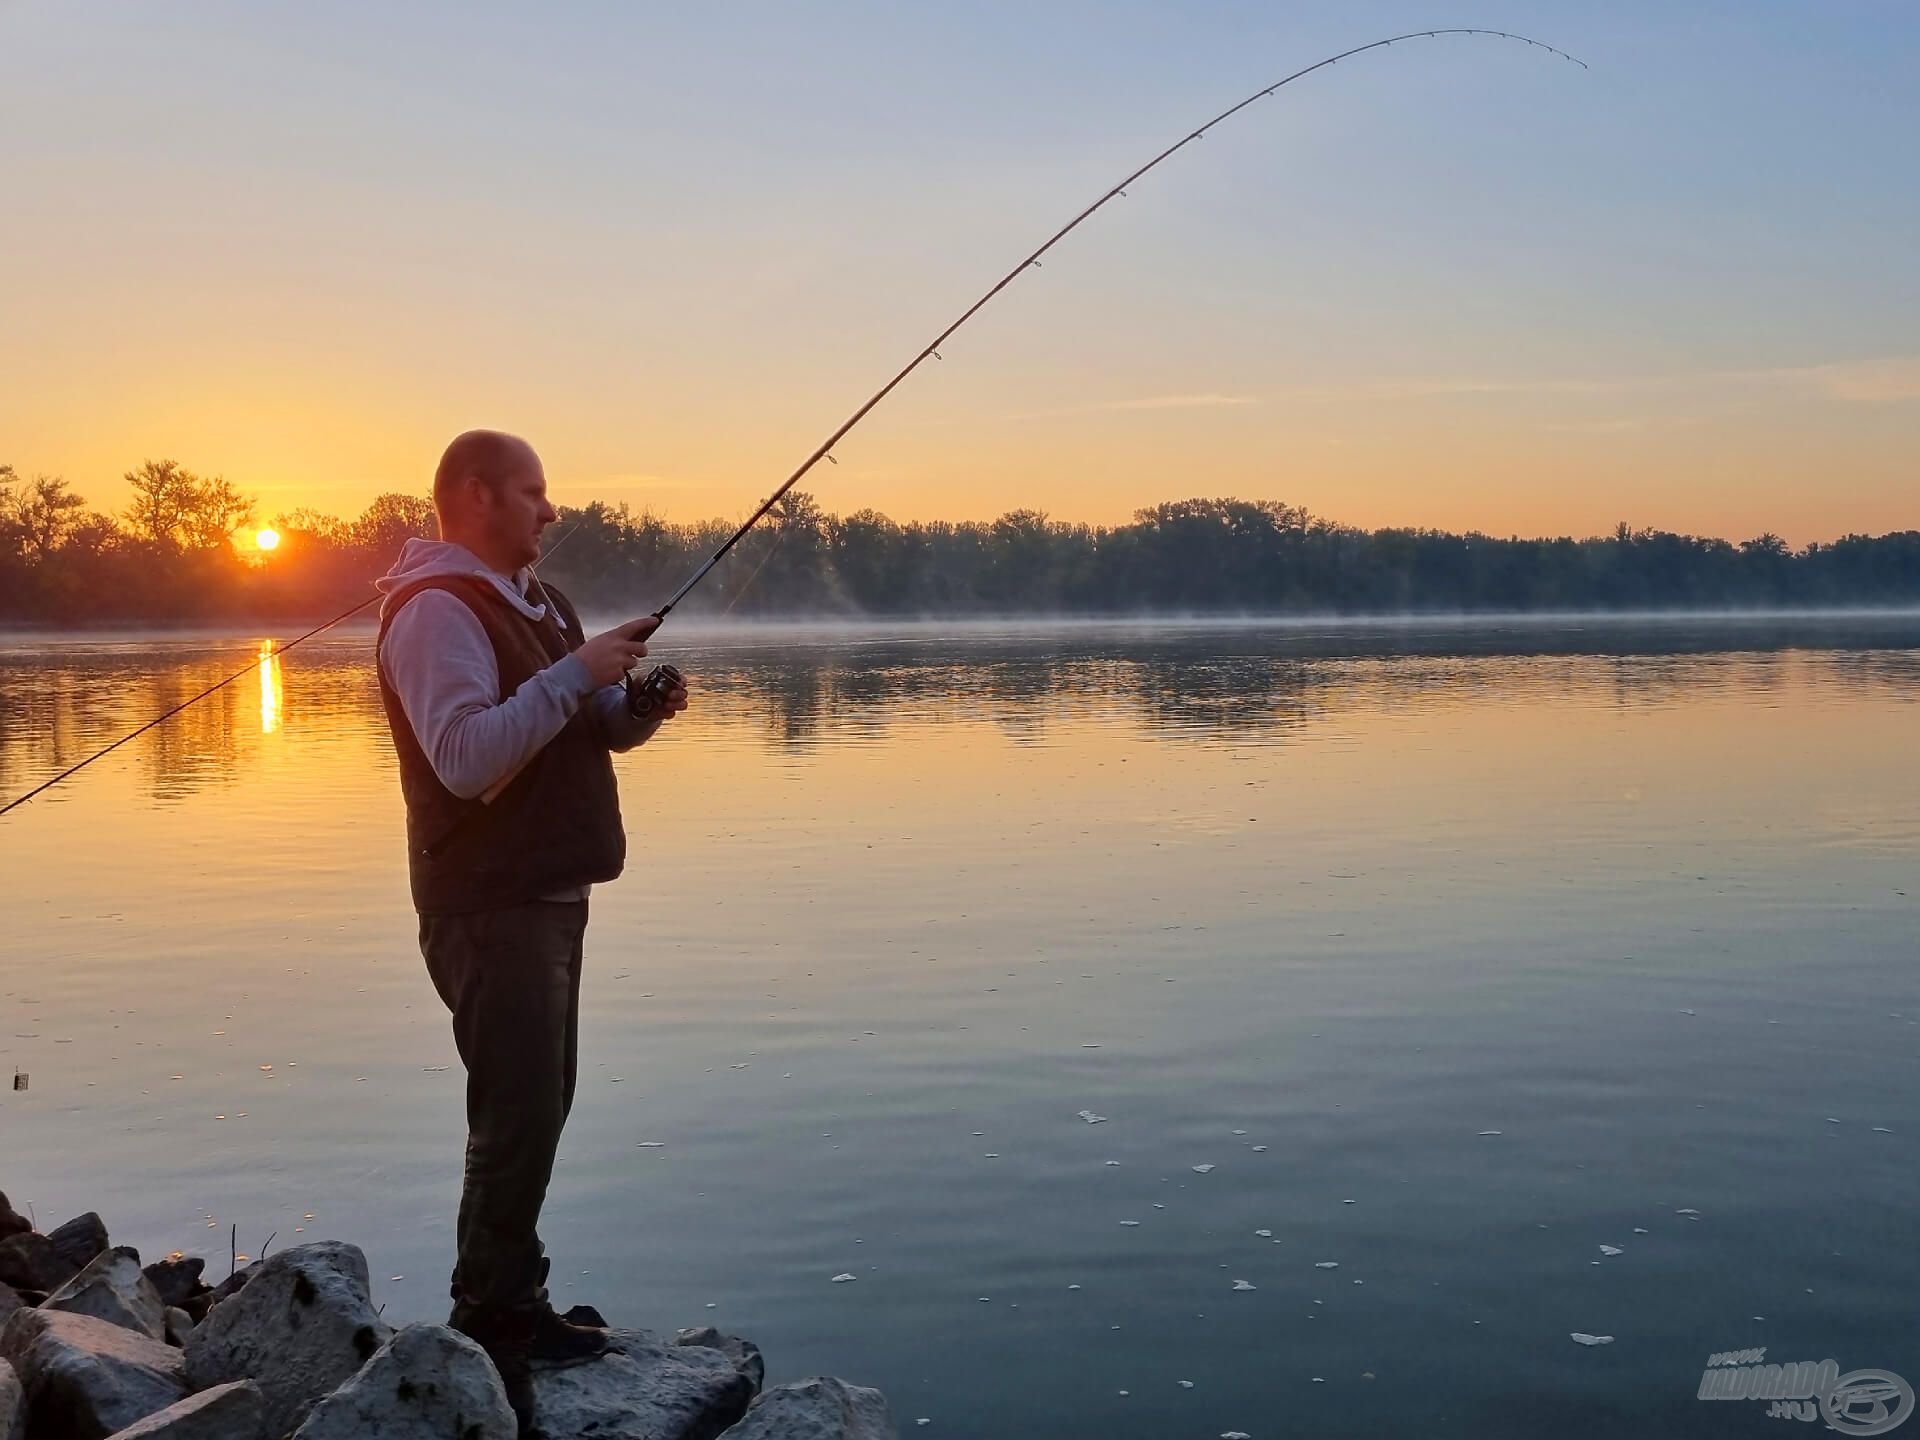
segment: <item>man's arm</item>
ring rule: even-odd
[[[447,592],[428,588],[409,600],[389,625],[377,661],[399,697],[408,722],[442,784],[460,799],[476,798],[527,763],[556,736],[596,687],[588,665],[571,653],[529,678],[506,701],[499,700],[499,672],[491,645],[479,621],[462,601]]]

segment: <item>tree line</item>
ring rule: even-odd
[[[1066,523],[1029,508],[984,521],[899,523],[869,508],[840,516],[792,491],[687,602],[686,611],[740,616],[1217,613],[1258,614],[1908,606],[1920,604],[1920,530],[1855,536],[1795,549],[1771,533],[1740,542],[1619,525],[1611,534],[1587,538],[1506,538],[1414,528],[1358,529],[1274,500],[1190,499],[1147,507],[1119,526]],[[93,509],[61,477],[23,477],[0,465],[0,620],[17,623],[317,620],[366,596],[409,537],[436,534],[427,497],[385,493],[352,520],[303,509],[271,517],[280,544],[269,553],[253,546],[258,504],[223,478],[204,478],[164,459],[126,473],[132,501],[117,515]],[[634,612],[659,605],[736,527],[723,519],[678,524],[627,504],[562,507],[541,572],[597,614]]]

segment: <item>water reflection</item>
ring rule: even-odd
[[[281,661],[270,640],[261,640],[259,649],[260,721],[262,735],[270,735],[279,729],[284,702],[284,683],[281,671]]]
[[[789,1375],[835,1370],[905,1398],[941,1434],[1154,1436],[1290,1429],[1315,1436],[1662,1436],[1700,1433],[1687,1356],[1749,1342],[1870,1366],[1904,1353],[1920,1271],[1887,1227],[1920,1204],[1912,1146],[1916,820],[1910,732],[1920,666],[1909,629],[1394,627],[915,627],[858,633],[679,629],[659,650],[695,672],[700,699],[661,754],[623,761],[631,873],[596,897],[580,1096],[552,1206],[560,1293],[657,1328],[704,1317],[754,1337]],[[437,1318],[457,1212],[462,1087],[448,1025],[419,963],[400,853],[401,809],[364,632],[316,640],[269,668],[256,635],[0,643],[0,767],[19,788],[228,674],[236,683],[0,824],[0,879],[11,928],[0,966],[0,1066],[32,1072],[33,1091],[0,1099],[10,1194],[60,1216],[91,1205],[142,1249],[297,1232],[363,1244],[389,1320]],[[1571,1343],[1572,1330],[1620,1336],[1598,1352]]]
[[[685,630],[655,648],[694,674],[700,708],[680,728],[803,760],[827,733],[839,744],[878,743],[902,728],[986,720],[1017,745],[1044,746],[1063,721],[1100,717],[1172,740],[1211,746],[1270,743],[1361,710],[1458,705],[1493,698],[1512,708],[1663,705],[1708,693],[1736,691],[1766,703],[1788,685],[1920,694],[1920,616],[1851,619],[1447,625],[919,626],[825,632],[744,626]],[[328,635],[283,661],[267,638],[242,644],[197,636],[106,642],[71,636],[22,637],[0,645],[0,793],[18,793],[256,660],[258,727],[235,684],[157,726],[132,746],[149,798],[175,802],[205,787],[239,783],[272,745],[295,733],[305,742],[350,742],[377,766],[389,759],[367,632]],[[289,686],[301,705],[297,725],[289,720]]]

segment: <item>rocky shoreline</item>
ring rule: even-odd
[[[368,1263],[358,1247],[335,1240],[304,1244],[251,1262],[214,1287],[204,1283],[204,1259],[177,1254],[144,1266],[133,1248],[111,1246],[105,1224],[91,1211],[41,1235],[0,1196],[0,1440],[514,1440],[517,1425],[498,1374],[480,1346],[445,1325],[387,1326],[371,1302]],[[538,1434],[555,1440],[898,1440],[881,1392],[821,1376],[763,1390],[764,1361],[753,1343],[699,1326],[666,1336],[645,1330],[611,1329],[611,1351],[586,1363],[534,1372]],[[600,1317],[582,1308],[571,1317],[595,1324]]]

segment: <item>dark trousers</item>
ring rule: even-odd
[[[456,1045],[468,1075],[466,1103],[468,1131],[452,1290],[457,1314],[525,1309],[544,1301],[546,1265],[537,1227],[560,1136],[575,1093],[580,978],[588,902],[535,902],[470,914],[421,917],[420,944],[434,985],[451,1012]]]

